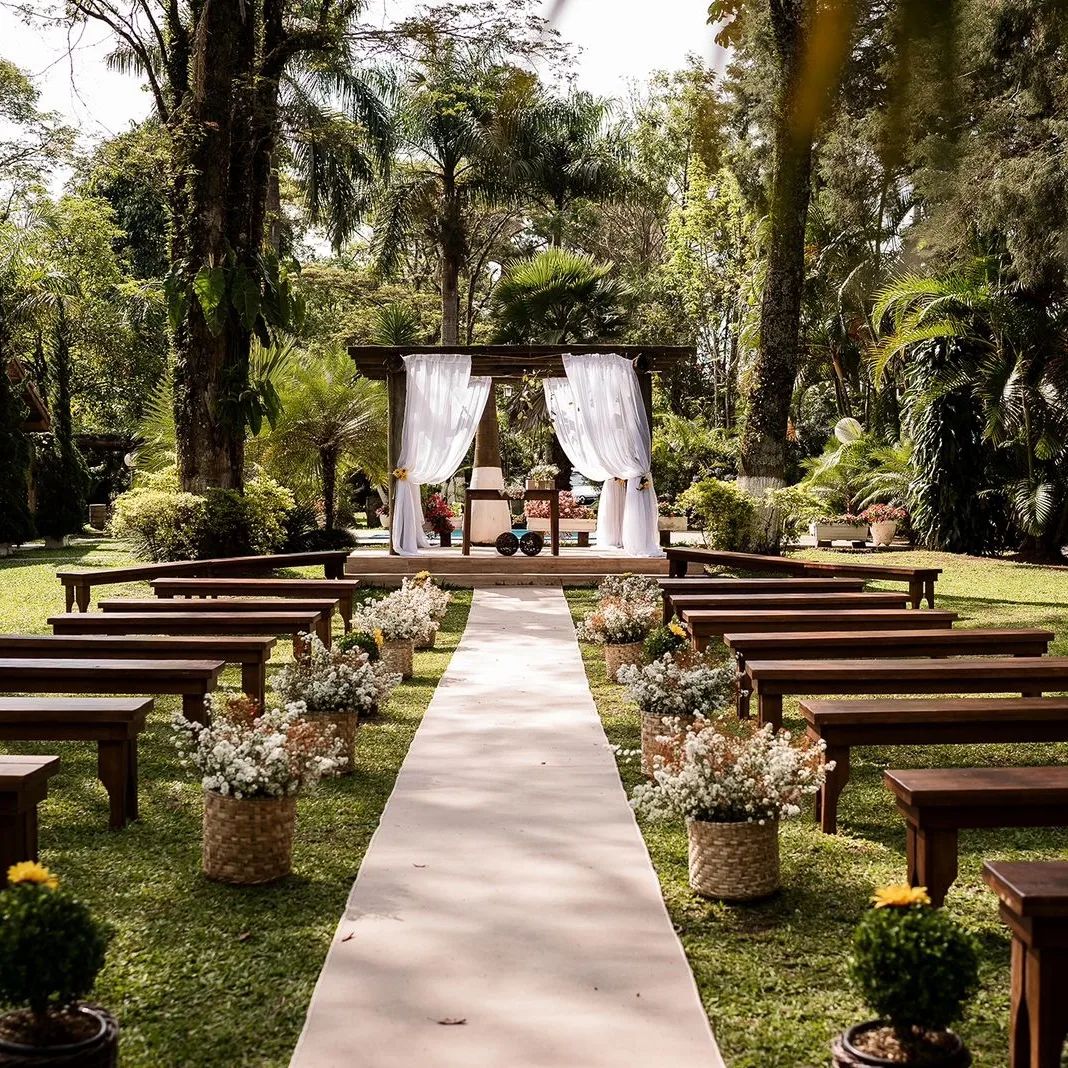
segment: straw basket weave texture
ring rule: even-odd
[[[290,873],[296,810],[296,797],[237,799],[206,790],[203,825],[203,870],[207,877],[218,881],[243,885],[251,885],[274,881]]]
[[[324,728],[333,728],[332,736],[342,742],[341,763],[338,770],[340,774],[351,774],[355,768],[355,755],[358,720],[358,710],[309,714],[312,721]]]
[[[414,643],[415,650],[427,650],[435,648],[438,626],[435,624],[429,632],[430,633]]]
[[[768,896],[778,888],[780,879],[778,821],[769,821],[764,824],[740,822],[723,823],[689,820],[687,824],[689,851],[689,881],[692,888],[705,896],[726,900],[749,900]]]
[[[401,675],[405,680],[413,675],[413,657],[414,645],[411,639],[384,641],[381,647],[381,659],[387,666],[390,672]]]
[[[641,711],[641,771],[647,776],[652,777],[655,771],[662,767],[673,765],[679,758],[679,747],[674,740],[676,733],[676,723],[678,729],[684,731],[693,725],[695,717],[691,715],[666,716]]]
[[[604,651],[607,675],[610,680],[615,682],[620,668],[627,664],[639,665],[644,661],[644,646],[642,642],[623,644],[605,644]]]

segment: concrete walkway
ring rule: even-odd
[[[562,590],[546,588],[476,590],[467,629],[414,740],[350,896],[315,992],[292,1066],[304,1068],[615,1068],[624,1063],[661,1068],[722,1068],[721,1060],[594,707]]]

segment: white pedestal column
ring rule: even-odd
[[[472,510],[471,523],[471,542],[476,545],[494,545],[499,534],[512,529],[511,511],[508,501],[474,501],[471,505]],[[471,489],[504,489],[503,473],[501,467],[475,467],[472,472]]]

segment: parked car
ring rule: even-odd
[[[584,475],[573,471],[571,478],[571,493],[577,503],[588,506],[595,505],[601,496],[601,488],[589,482]]]

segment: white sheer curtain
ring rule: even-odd
[[[661,556],[657,530],[658,507],[650,472],[651,458],[651,433],[633,363],[616,354],[563,355],[566,379],[547,379],[545,385],[547,404],[560,444],[577,469],[591,478],[604,481],[598,515],[598,546],[619,547],[633,556]]]
[[[404,357],[406,376],[406,402],[391,527],[392,545],[399,555],[410,556],[429,546],[425,534],[420,492],[421,485],[443,483],[452,477],[461,464],[474,436],[490,392],[491,378],[470,376],[471,356],[460,354],[418,354]]]

